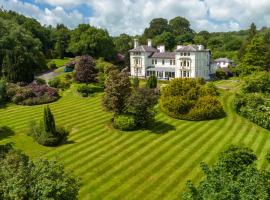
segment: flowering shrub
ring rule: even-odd
[[[59,97],[57,90],[48,86],[44,84],[41,85],[35,82],[33,82],[30,84],[25,86],[21,86],[17,84],[8,83],[7,88],[7,95],[10,100],[14,103],[21,105],[36,105],[40,104],[49,103],[57,100]]]
[[[267,129],[270,130],[270,104],[267,97],[265,95],[258,93],[249,93],[247,94],[238,94],[235,99],[234,104],[236,112],[246,118],[262,127]]]

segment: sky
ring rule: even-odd
[[[266,26],[270,27],[270,0],[0,0],[0,6],[8,10],[13,10],[25,15],[36,19],[43,25],[55,25],[60,23],[64,24],[70,28],[74,28],[81,23],[88,23],[94,26],[107,29],[111,35],[115,36],[122,33],[126,33],[131,35],[142,34],[145,28],[149,26],[149,22],[154,18],[162,17],[169,20],[177,16],[181,16],[187,18],[190,22],[192,27],[196,32],[206,30],[210,32],[235,31],[248,28],[253,21],[259,28]]]

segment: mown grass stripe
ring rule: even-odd
[[[183,142],[183,140],[180,142],[176,142],[173,140],[170,141],[170,143],[169,143],[165,146],[160,147],[158,152],[152,152],[153,155],[150,154],[149,157],[151,156],[153,158],[147,159],[146,160],[146,165],[147,163],[146,167],[145,164],[140,164],[141,167],[142,165],[145,169],[145,170],[140,171],[140,170],[140,168],[137,169],[137,172],[138,174],[139,170],[141,174],[146,174],[145,172],[146,170],[149,171],[154,172],[152,171],[156,168],[159,168],[158,164],[160,164],[158,161],[160,159],[169,152],[171,152],[171,148],[167,149],[167,147],[171,146],[170,144],[174,142],[179,144],[179,143]],[[192,137],[189,139],[191,140],[196,137],[195,134],[192,134]],[[137,178],[140,176],[137,176],[133,175],[133,177],[129,180],[132,181],[132,178]],[[155,155],[157,155],[159,155],[159,159],[152,160],[157,156]],[[196,127],[195,127],[190,127],[193,128],[195,131]],[[188,141],[186,141],[186,144],[188,144]],[[146,155],[146,159],[148,157],[148,155]],[[179,133],[180,137],[178,138],[181,138],[181,136]],[[188,130],[185,132],[189,132]],[[184,139],[188,139],[187,137]],[[110,189],[112,189],[111,187]],[[161,164],[162,165],[162,162]],[[115,188],[115,185],[114,186]]]
[[[136,162],[136,159],[143,157],[144,160],[147,157],[143,155],[149,151],[153,151],[151,150],[155,148],[154,147],[159,145],[159,146],[170,140],[171,136],[168,134],[167,133],[164,137],[160,138],[159,138],[148,145],[144,148],[139,150],[136,155],[134,159],[134,157],[130,157],[127,159],[122,163],[120,168],[117,168],[113,171],[108,171],[108,174],[103,174],[104,178],[101,182],[106,182],[106,180],[108,180],[113,176],[119,172],[123,169],[131,167],[132,165],[129,164]],[[98,177],[99,179],[103,177]],[[179,128],[178,126],[177,129]],[[113,164],[112,162],[111,165]]]
[[[208,140],[204,140],[196,145],[194,145],[198,147],[197,149],[196,147],[194,152],[194,148],[190,147],[186,152],[184,151],[178,156],[182,159],[177,159],[178,157],[176,154],[173,158],[172,156],[171,162],[167,161],[167,169],[163,173],[159,173],[154,183],[149,185],[145,188],[143,188],[142,193],[145,193],[150,195],[149,198],[151,198],[151,194],[147,192],[154,189],[158,192],[152,193],[156,195],[163,192],[169,192],[168,188],[169,188],[173,189],[170,187],[170,181],[174,182],[178,181],[174,174],[174,176],[172,179],[168,179],[168,174],[172,174],[170,172],[176,169],[177,168],[181,169],[181,171],[183,171],[179,177],[183,175],[185,176],[189,171],[191,169],[197,166],[199,162],[198,161],[198,160],[202,160],[202,157],[206,154],[208,154],[208,150],[207,147],[211,149],[211,144],[215,143],[216,146],[217,141],[223,136],[215,133],[219,130],[219,126],[214,127],[216,128],[210,128],[204,136]],[[195,155],[193,156],[192,157],[192,162],[185,162],[189,157],[191,153]],[[163,183],[165,184],[156,184],[159,182]],[[147,195],[143,198],[147,199]],[[223,122],[222,121],[218,124],[222,124]],[[179,178],[179,180],[183,180],[182,178]]]
[[[222,135],[224,134],[219,134],[218,127],[214,130],[209,129],[211,130],[208,131],[215,135],[201,147],[202,151],[196,150],[197,151],[201,152],[196,154],[195,155],[195,159],[194,156],[191,163],[188,162],[184,163],[182,168],[178,176],[176,176],[174,172],[174,178],[173,178],[169,180],[173,180],[171,182],[165,180],[163,181],[164,185],[162,184],[158,187],[155,189],[157,190],[159,195],[158,194],[157,198],[168,198],[167,195],[170,194],[172,195],[176,193],[176,191],[180,191],[184,189],[179,186],[179,187],[175,186],[177,185],[176,183],[180,181],[178,180],[184,181],[194,169],[199,167],[199,163],[204,160],[201,158],[215,158],[215,156],[212,156],[211,152],[213,152],[213,151],[217,153],[219,152],[220,148],[224,148],[224,143],[231,140],[234,136],[233,132],[232,134],[226,134],[225,137]],[[229,130],[233,130],[238,128],[237,124],[234,123],[234,119],[227,119],[225,123],[228,126],[227,131]],[[220,140],[223,136],[224,138],[222,139],[224,140]],[[169,169],[168,172],[169,174]]]

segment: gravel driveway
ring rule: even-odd
[[[65,72],[58,72],[55,70],[53,71],[46,72],[37,76],[39,78],[43,79],[47,82],[55,77],[60,75],[64,73]]]

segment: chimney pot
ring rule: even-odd
[[[138,47],[139,45],[138,39],[134,39],[134,48]]]
[[[165,51],[165,45],[160,45],[156,48],[158,49],[160,53],[164,53]]]
[[[148,39],[148,46],[151,47],[152,47],[152,40],[150,39]]]

